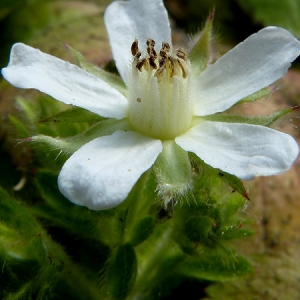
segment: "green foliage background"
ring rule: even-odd
[[[233,241],[251,235],[248,216],[244,209],[247,202],[242,195],[245,191],[239,182],[204,165],[194,157],[190,157],[194,164],[195,175],[202,173],[195,183],[196,201],[192,195],[167,211],[160,205],[156,194],[153,174],[149,172],[144,175],[123,205],[115,209],[104,212],[94,212],[71,204],[57,190],[56,178],[60,168],[67,156],[37,143],[19,142],[37,133],[51,136],[64,138],[85,132],[90,126],[102,121],[91,115],[71,123],[67,113],[59,114],[69,107],[31,91],[17,91],[1,79],[0,86],[0,135],[1,139],[0,206],[0,264],[1,268],[0,299],[100,299],[124,299],[142,294],[147,299],[168,299],[183,282],[196,282],[197,297],[203,296],[201,289],[208,286],[207,295],[212,299],[218,299],[220,288],[228,299],[237,294],[235,284],[244,288],[240,293],[243,297],[248,288],[245,282],[235,281],[253,271],[251,263],[235,251]],[[103,21],[104,8],[112,1],[104,0],[92,1],[26,0],[2,0],[0,4],[0,67],[6,66],[12,43],[19,41],[25,42],[44,51],[72,61],[72,57],[60,44],[65,41],[81,52],[97,65],[103,66],[111,58]],[[166,4],[177,25],[192,33],[199,29],[210,12],[215,8],[216,14],[215,29],[223,41],[236,43],[263,26],[272,25],[285,27],[296,35],[300,36],[300,1],[244,0],[216,0],[166,1]],[[28,178],[25,187],[19,191],[12,189],[21,177]],[[73,120],[75,115],[82,116],[84,111],[74,110],[70,115]],[[136,206],[137,199],[144,199]],[[234,284],[227,284],[228,279]],[[149,258],[151,263],[145,263]]]

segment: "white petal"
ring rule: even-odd
[[[215,63],[202,72],[198,78],[194,81],[193,94],[196,101],[195,108],[195,115],[203,116],[226,110],[242,98],[251,94],[272,83],[284,75],[291,64],[289,63],[297,58],[300,53],[300,42],[285,29],[274,27],[267,27],[257,33],[252,35],[223,56]]]
[[[298,146],[294,139],[290,136],[281,132],[273,130],[267,127],[245,124],[213,122],[203,122],[176,139],[177,144],[187,151],[193,152],[206,163],[214,168],[218,168],[226,172],[246,180],[251,179],[256,176],[263,176],[274,175],[285,171],[290,168],[297,156],[299,151]]]
[[[5,79],[18,88],[33,88],[45,93],[60,101],[81,107],[105,117],[121,119],[127,116],[128,101],[124,96],[105,82],[91,74],[74,65],[21,43],[17,43],[12,47],[9,65],[1,71]]]
[[[156,50],[159,52],[162,42],[167,42],[171,44],[171,32],[167,13],[162,0],[131,0],[129,1],[116,1],[109,5],[105,13],[104,18],[108,33],[114,59],[115,59],[118,70],[125,83],[128,84],[128,73],[131,68],[130,62],[132,61],[131,46],[134,40],[138,39],[140,49],[145,49],[145,41],[150,38],[156,41]]]
[[[135,183],[144,172],[152,166],[162,149],[162,145],[161,141],[146,137],[134,132],[117,131],[110,136],[106,136],[100,137],[86,144],[72,155],[65,163],[59,175],[58,182],[60,191],[72,202],[78,205],[86,206],[90,209],[95,210],[102,210],[114,207],[121,203],[125,199]]]

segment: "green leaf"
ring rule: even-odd
[[[134,284],[136,278],[137,272],[137,261],[134,249],[130,244],[126,244],[119,247],[116,252],[115,255],[110,262],[107,273],[107,280],[109,287],[111,293],[116,300],[124,300],[131,290]]]
[[[155,221],[153,217],[149,215],[139,220],[135,227],[134,227],[132,235],[131,240],[130,239],[132,245],[135,246],[141,243],[149,237],[152,233],[155,225]]]
[[[117,235],[115,233],[115,223],[119,221],[114,218],[114,210],[101,211],[99,212],[89,210],[85,207],[75,205],[63,196],[58,189],[57,182],[57,175],[49,172],[38,172],[36,175],[37,185],[43,197],[45,203],[35,207],[31,208],[31,212],[38,217],[48,220],[53,224],[61,228],[65,228],[71,233],[86,239],[87,238],[104,244],[112,247],[116,242]]]
[[[248,260],[241,256],[229,250],[222,249],[218,249],[218,251],[210,251],[210,253],[207,251],[198,257],[187,257],[179,267],[177,271],[178,272],[188,277],[196,278],[199,280],[220,281],[238,278],[244,276],[246,276],[253,272],[252,266]]]
[[[246,1],[242,0],[238,0],[240,6],[250,14],[252,15],[256,22],[262,22],[264,26],[274,25],[283,27],[289,30],[299,37],[300,34],[300,25],[299,21],[300,17],[300,2],[297,0],[277,1],[271,0],[248,0]]]
[[[38,110],[37,103],[35,103],[27,99],[20,97],[19,96],[16,100],[17,103],[21,109],[24,113],[27,119],[32,123],[36,122],[38,117],[37,110]]]
[[[21,139],[22,138],[26,138],[30,136],[28,129],[24,126],[24,124],[15,117],[13,116],[9,116],[9,119],[18,133]]]

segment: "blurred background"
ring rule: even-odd
[[[255,235],[237,246],[252,261],[256,271],[251,278],[223,284],[213,284],[203,291],[199,283],[187,282],[175,292],[178,297],[189,299],[234,300],[267,299],[300,299],[300,255],[299,251],[300,237],[300,184],[299,175],[300,163],[298,159],[289,171],[282,175],[271,177],[259,178],[246,184],[251,200],[248,205],[247,212],[254,221],[253,226],[256,231]],[[111,0],[70,1],[52,0],[0,0],[0,68],[6,66],[12,44],[16,42],[22,42],[63,59],[75,62],[62,44],[67,43],[83,54],[88,60],[101,67],[110,66],[112,58],[103,19],[103,12]],[[186,45],[191,36],[199,32],[210,12],[215,11],[214,30],[214,53],[216,58],[225,53],[235,45],[265,26],[281,26],[291,31],[296,37],[300,37],[300,0],[281,1],[277,0],[165,0],[173,29],[173,39],[175,44]],[[9,116],[20,115],[20,107],[15,103],[18,97],[29,97],[34,100],[36,95],[13,88],[1,78],[0,83],[0,185],[12,190],[28,167],[31,155],[30,148],[26,146],[16,146],[21,136],[13,128]],[[275,85],[274,91],[270,97],[263,99],[254,105],[245,105],[239,109],[244,113],[253,114],[266,114],[290,106],[300,105],[300,79],[298,61],[291,70],[280,80]],[[275,128],[293,135],[299,143],[299,112],[295,111],[277,123]]]

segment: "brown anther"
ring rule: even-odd
[[[168,43],[164,42],[162,44],[162,50],[168,53],[170,50],[170,45]]]
[[[154,48],[147,47],[147,51],[149,56],[154,58],[155,60],[157,58],[157,54]]]
[[[154,48],[155,44],[155,41],[152,39],[147,39],[146,44],[148,46],[152,48]]]
[[[150,56],[148,60],[149,64],[153,69],[157,69],[157,66],[155,62],[155,58],[152,56]]]
[[[175,53],[177,57],[183,59],[185,61],[187,61],[187,57],[186,52],[182,49],[176,49]]]
[[[137,98],[136,101],[140,103],[141,103],[141,98]]]
[[[165,65],[167,58],[168,57],[166,52],[162,50],[160,50],[159,59],[159,67],[163,67],[161,66]]]
[[[142,53],[139,51],[138,51],[135,56],[136,59],[139,59],[140,58]]]
[[[154,48],[152,50],[152,56],[156,59],[157,58],[157,54]]]
[[[143,58],[137,62],[136,67],[141,73],[142,69],[142,68],[145,64],[147,60],[144,58]]]
[[[133,56],[136,56],[139,51],[138,44],[138,40],[135,39],[131,46],[131,52]]]
[[[147,47],[147,51],[149,56],[154,58],[155,60],[157,58],[157,54],[154,48]]]

